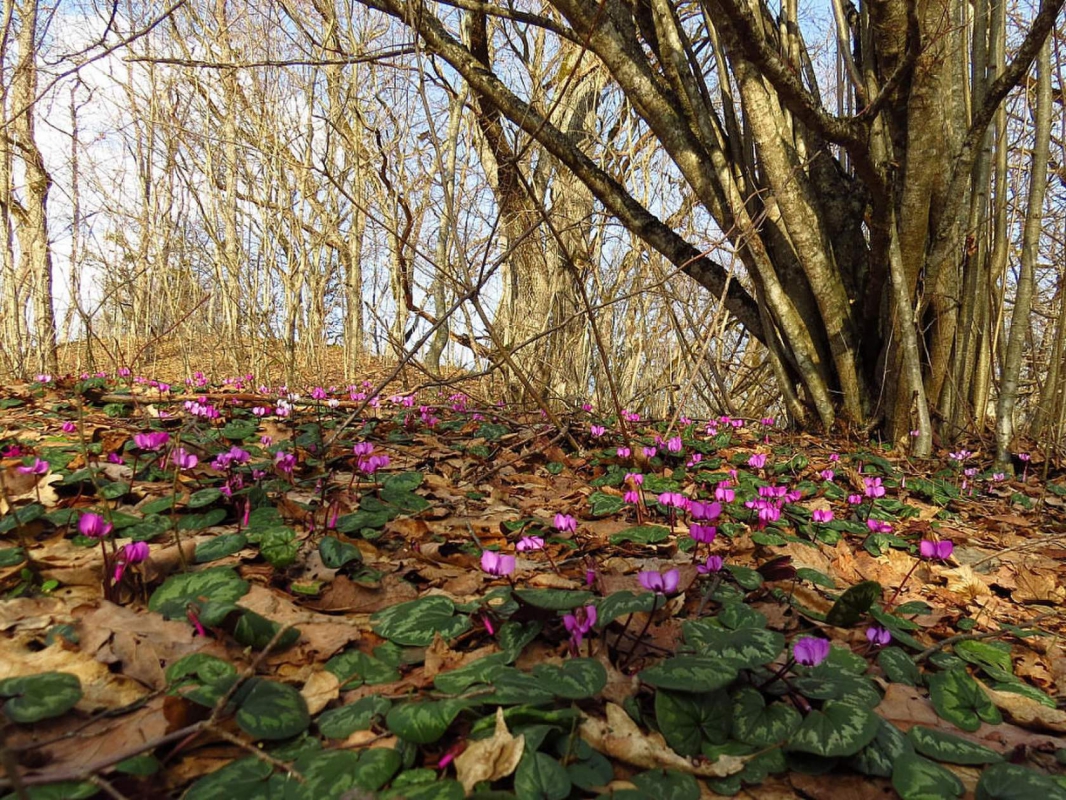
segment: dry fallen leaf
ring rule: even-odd
[[[339,696],[339,681],[336,675],[323,669],[312,673],[304,685],[300,692],[307,704],[309,712],[312,716],[323,710],[328,703]]]
[[[580,727],[581,736],[597,751],[631,765],[645,769],[673,769],[700,777],[724,777],[739,772],[744,768],[746,759],[725,755],[719,757],[716,761],[695,763],[679,755],[669,748],[660,734],[644,734],[620,706],[610,702],[606,706],[607,720],[585,715]]]
[[[492,737],[473,742],[465,751],[455,758],[455,765],[458,778],[468,796],[476,785],[482,781],[494,781],[508,776],[514,772],[523,754],[525,742],[523,734],[514,738],[507,728],[502,707],[497,707],[496,726]]]
[[[1007,718],[1016,724],[1031,730],[1053,731],[1059,733],[1066,732],[1066,712],[1046,706],[1026,696],[1013,692],[1000,691],[993,689],[982,683],[982,686],[994,704],[1002,711]]]

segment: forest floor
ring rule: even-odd
[[[873,443],[838,441],[782,430],[770,420],[650,421],[591,409],[565,416],[562,432],[541,416],[476,405],[465,395],[355,397],[318,390],[287,398],[238,384],[172,388],[105,376],[16,386],[0,393],[0,790],[2,798],[410,798],[682,798],[1066,797],[1066,580],[1066,477],[1045,471],[1040,451],[1020,455],[1017,474],[993,474],[988,453],[959,450],[919,464]]]

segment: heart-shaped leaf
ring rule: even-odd
[[[425,647],[432,643],[435,635],[439,633],[445,639],[451,639],[465,632],[470,626],[469,617],[455,615],[455,605],[450,599],[441,595],[432,595],[386,608],[375,613],[370,619],[375,633],[401,646]]]
[[[973,640],[962,640],[953,647],[955,654],[964,660],[979,667],[994,680],[1008,682],[1016,680],[1013,669],[1010,651],[1010,645],[1000,642]]]
[[[205,563],[221,559],[234,554],[244,548],[247,544],[247,538],[244,534],[236,533],[230,533],[217,536],[208,541],[198,544],[195,550],[193,561],[197,563]]]
[[[751,687],[743,687],[734,694],[733,716],[732,723],[733,736],[740,742],[757,747],[766,747],[773,746],[785,741],[796,731],[802,720],[800,714],[792,707],[782,702],[777,702],[767,705],[762,693]]]
[[[459,668],[438,673],[434,680],[434,686],[437,690],[450,694],[459,694],[478,684],[491,684],[509,660],[504,653],[494,653],[475,660]]]
[[[400,679],[400,673],[393,665],[353,648],[329,660],[325,665],[325,669],[336,676],[344,688],[353,689],[364,683],[373,685],[393,682]]]
[[[787,743],[789,750],[826,757],[840,757],[854,755],[873,740],[879,730],[880,718],[869,709],[837,701],[828,701],[821,710],[811,710]]]
[[[441,701],[412,702],[394,706],[386,715],[386,724],[389,730],[412,744],[432,744],[440,739],[457,716],[466,706],[464,702],[456,700],[445,700]]]
[[[670,748],[680,755],[692,757],[699,755],[704,741],[719,746],[729,739],[733,711],[729,696],[724,692],[693,694],[660,690],[655,693],[655,711],[657,724]]]
[[[977,765],[995,763],[1003,760],[1002,756],[993,750],[958,736],[916,724],[908,731],[907,736],[917,753],[937,761],[962,765]]]
[[[240,728],[255,739],[274,740],[287,739],[305,731],[311,722],[305,699],[297,690],[289,685],[267,680],[258,680],[244,697],[236,714],[236,721]]]
[[[615,620],[637,613],[650,613],[654,608],[656,601],[656,595],[651,592],[643,592],[639,593],[625,590],[610,594],[597,603],[597,617],[596,628],[602,630]]]
[[[184,573],[171,576],[153,593],[149,601],[149,609],[161,614],[168,619],[185,619],[189,608],[195,609],[201,623],[210,626],[218,625],[233,608],[233,604],[249,590],[249,583],[241,579],[231,567],[219,566],[196,572]]]
[[[594,492],[589,498],[590,510],[593,516],[599,517],[608,516],[619,512],[624,506],[624,501],[622,496],[607,494],[603,492]]]
[[[941,766],[915,753],[904,753],[895,762],[892,775],[892,784],[902,800],[948,800],[961,796],[964,790],[963,784],[953,773]]]
[[[282,626],[277,623],[250,610],[245,610],[236,624],[233,636],[240,644],[258,650],[264,649],[273,639]],[[284,631],[273,645],[272,652],[280,652],[294,645],[300,639],[300,630],[290,627]]]
[[[891,777],[895,761],[904,753],[913,752],[913,745],[897,727],[882,718],[877,733],[874,739],[848,762],[852,767],[863,774],[879,777]]]
[[[572,658],[567,660],[560,666],[549,664],[536,664],[533,669],[533,675],[540,681],[542,688],[558,697],[573,700],[591,697],[599,693],[607,683],[606,669],[598,660],[590,658]]]
[[[640,680],[658,689],[669,689],[682,692],[711,692],[729,685],[738,677],[738,670],[726,660],[711,656],[676,656],[667,659],[638,673]]]
[[[340,569],[350,562],[362,560],[361,552],[356,546],[332,536],[326,536],[320,541],[319,550],[323,563],[330,569]]]
[[[274,770],[270,764],[260,759],[250,756],[233,762],[197,780],[184,795],[184,800],[234,800],[235,798],[266,797],[266,786]]]
[[[609,542],[614,545],[630,542],[647,545],[660,543],[667,540],[671,534],[669,528],[657,525],[641,525],[628,528],[609,536]]]
[[[886,677],[891,681],[911,686],[917,686],[921,684],[921,673],[911,657],[903,649],[896,647],[885,647],[878,655],[878,664],[884,672]]]
[[[701,793],[699,784],[692,775],[674,770],[654,769],[633,776],[631,780],[646,796],[656,798],[656,800],[699,800]]]
[[[929,676],[928,681],[931,700],[938,715],[965,731],[972,732],[978,729],[982,720],[991,724],[998,724],[1003,720],[1000,714],[980,685],[962,668],[955,668]]]
[[[989,766],[982,773],[975,791],[975,800],[1030,800],[1037,797],[1043,800],[1066,800],[1066,792],[1061,785],[1048,776],[1015,764],[1005,763],[997,763]]]
[[[368,730],[376,719],[385,717],[392,705],[388,699],[376,696],[368,696],[360,699],[350,704],[323,712],[316,719],[316,725],[323,736],[333,739],[345,739],[356,731]]]
[[[541,800],[564,800],[570,795],[571,782],[566,770],[559,762],[544,753],[527,751],[523,756],[515,775],[515,793],[517,797]]]
[[[82,697],[81,683],[77,676],[69,673],[50,671],[33,675],[10,678],[0,681],[0,697],[10,698],[0,708],[9,719],[17,723],[34,723],[62,715],[75,706]]]
[[[694,647],[702,654],[713,657],[737,669],[748,669],[767,664],[775,660],[785,647],[785,639],[780,633],[757,627],[742,627],[736,630],[729,630],[718,626],[709,621],[694,620],[685,622],[682,628],[685,641]]]
[[[873,581],[863,581],[851,587],[841,595],[827,613],[826,622],[837,627],[850,627],[856,624],[871,607],[881,596],[883,589],[880,583]]]
[[[517,598],[528,605],[545,610],[556,611],[567,611],[581,606],[590,605],[596,597],[591,592],[556,589],[517,589],[514,593]]]

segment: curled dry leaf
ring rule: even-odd
[[[1061,733],[1066,732],[1066,712],[1046,706],[1026,696],[1013,692],[999,691],[981,684],[996,707],[1000,709],[1009,720],[1022,727],[1032,730]]]
[[[523,734],[514,738],[507,728],[502,707],[497,707],[496,726],[492,737],[474,742],[454,760],[458,778],[468,796],[478,783],[484,781],[494,781],[510,775],[515,771],[523,754],[525,742]]]
[[[324,709],[328,703],[339,696],[339,681],[336,675],[323,669],[315,672],[309,677],[300,692],[307,704],[309,712],[312,716]]]
[[[596,750],[606,755],[643,769],[673,769],[701,777],[724,777],[739,772],[744,768],[746,759],[734,756],[723,755],[713,762],[695,762],[679,755],[669,748],[660,734],[647,734],[641,731],[621,707],[609,702],[606,706],[607,720],[589,716],[584,717],[580,727],[581,736]]]

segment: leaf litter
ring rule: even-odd
[[[939,796],[1013,797],[1024,788],[1066,795],[1062,559],[1066,551],[1066,480],[1032,458],[1021,475],[994,474],[980,455],[961,450],[921,465],[873,443],[835,442],[781,430],[770,420],[682,420],[678,427],[585,409],[567,415],[568,438],[538,417],[478,404],[467,395],[367,397],[367,389],[312,389],[309,399],[242,386],[182,396],[154,382],[97,376],[12,387],[4,392],[0,447],[0,713],[5,719],[0,797],[598,797],[810,797]]]

